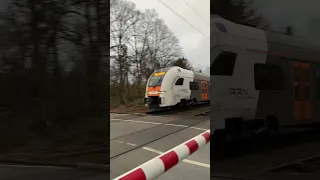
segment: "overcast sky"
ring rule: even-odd
[[[273,29],[279,31],[283,31],[285,26],[289,25],[294,27],[294,33],[298,36],[309,38],[316,39],[320,38],[320,13],[319,9],[320,5],[320,0],[255,0],[254,7],[271,22]]]
[[[137,8],[141,10],[150,9],[155,9],[158,13],[160,18],[164,20],[166,24],[179,40],[184,53],[186,58],[191,62],[194,67],[198,68],[199,66],[203,69],[209,66],[210,62],[210,23],[210,0],[160,0],[163,2],[203,33],[203,35],[161,3],[159,0],[128,0],[135,3]],[[183,2],[185,1],[189,5],[199,14],[201,18],[200,18]]]

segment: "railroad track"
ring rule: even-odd
[[[271,179],[275,180],[290,179],[294,180],[307,179],[312,179],[316,180],[319,179],[320,173],[320,153],[316,153],[309,155],[305,155],[304,157],[292,158],[292,160],[288,160],[287,162],[281,163],[283,164],[279,163],[277,165],[268,167],[268,168],[252,173],[246,176],[245,177],[245,178],[254,180]]]
[[[303,168],[296,166],[301,166],[302,162],[313,161],[311,160],[320,159],[320,133],[315,129],[311,130],[308,130],[296,133],[290,133],[280,136],[264,140],[263,142],[251,144],[247,143],[241,148],[237,148],[233,147],[234,152],[232,154],[229,148],[229,152],[222,155],[215,151],[211,150],[211,175],[213,179],[254,179],[257,177],[262,177],[266,174],[272,173],[274,176],[277,171],[279,176],[282,175],[284,169],[296,169],[294,173],[301,172]],[[211,147],[217,147],[212,140]]]
[[[212,157],[214,162],[222,161],[226,159],[249,155],[257,153],[260,153],[277,149],[282,149],[280,148],[294,146],[298,144],[301,144],[320,140],[320,132],[316,129],[306,129],[304,130],[282,134],[276,136],[263,139],[256,139],[244,141],[233,144],[226,146],[222,144],[216,143],[213,137],[212,144],[213,148],[211,150]],[[294,141],[291,140],[294,139]]]
[[[145,146],[159,140],[171,135],[177,133],[181,131],[197,125],[202,123],[208,121],[208,119],[201,119],[203,120],[194,121],[196,122],[187,126],[181,126],[181,128],[179,129],[152,140],[141,144],[123,152],[111,157],[110,156],[110,160],[137,149]],[[132,133],[121,136],[111,139],[109,140],[113,141],[112,140],[116,141],[118,139],[122,139],[120,138],[126,137],[139,133],[157,128],[161,127],[159,126],[163,126],[166,125],[161,123],[158,125],[154,126],[150,128],[143,129]],[[191,115],[189,117],[196,116],[205,116],[211,111],[209,110],[205,110],[198,112]],[[182,117],[185,118],[189,116],[187,116],[186,117]]]
[[[180,114],[184,113],[184,114],[189,112],[196,111],[200,110],[200,111],[205,109],[209,110],[210,108],[210,103],[203,103],[199,104],[184,108],[178,107],[174,107],[171,109],[164,110],[164,109],[155,110],[151,110],[145,114],[156,116],[169,115],[173,115]]]

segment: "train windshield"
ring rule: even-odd
[[[161,73],[154,73],[152,77],[150,79],[148,86],[151,87],[157,86],[161,86],[162,81],[165,74],[164,72],[159,72]]]

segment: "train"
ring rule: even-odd
[[[210,59],[210,82],[212,86],[210,90],[210,113],[211,127],[217,134],[232,135],[236,135],[253,134],[264,128],[270,131],[279,132],[279,130],[289,127],[301,127],[320,123],[320,49],[316,39],[313,41],[302,38],[274,32],[234,23],[219,16],[211,14]]]
[[[198,72],[189,70],[176,66],[172,66],[157,70],[151,74],[147,82],[145,97],[145,104],[148,108],[153,110],[160,109],[166,109],[171,108],[175,106],[180,106],[184,107],[189,106],[193,104],[204,103],[208,103],[210,100],[210,96],[209,92],[210,88],[210,75],[208,74]]]

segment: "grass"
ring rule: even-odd
[[[137,98],[124,104],[116,103],[120,101],[114,100],[115,101],[110,101],[110,112],[115,113],[143,113],[147,112],[147,109],[144,104],[144,98]]]

